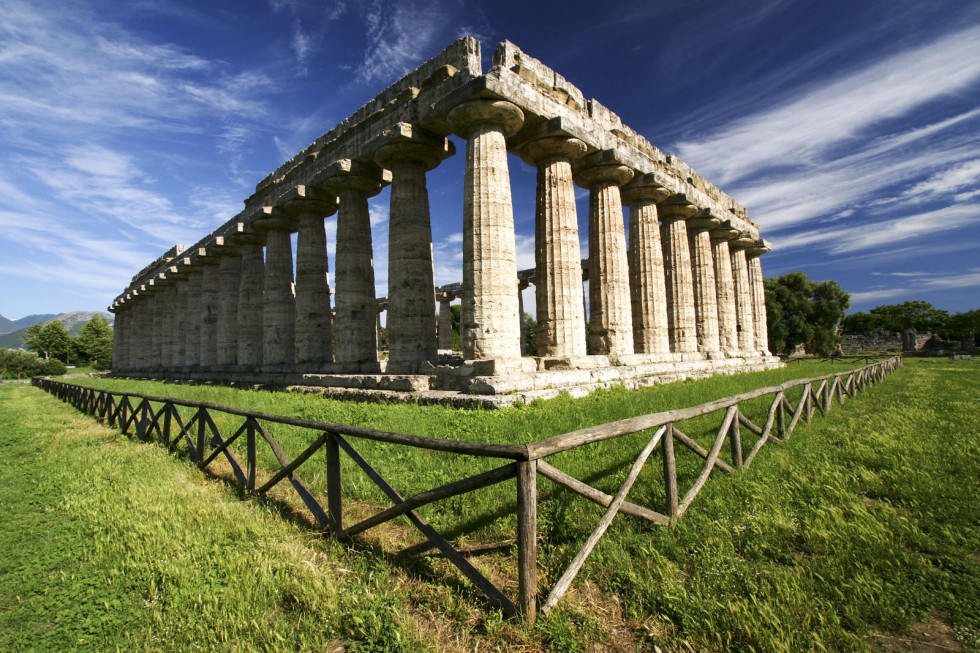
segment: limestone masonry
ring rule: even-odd
[[[770,249],[745,209],[676,158],[666,155],[620,121],[619,117],[507,41],[497,46],[489,73],[482,72],[479,42],[467,36],[403,78],[261,181],[239,214],[188,249],[178,245],[143,269],[109,308],[116,316],[113,372],[123,376],[240,383],[311,386],[336,395],[433,397],[453,401],[468,397],[503,403],[620,383],[631,386],[681,378],[772,367],[781,363],[769,353],[760,256]],[[426,173],[456,152],[450,133],[466,141],[461,284],[434,287],[432,241]],[[517,270],[508,151],[538,169],[534,270]],[[388,297],[376,298],[368,199],[390,187]],[[521,288],[536,286],[537,352],[522,352]],[[334,305],[331,309],[323,219],[337,213]],[[575,185],[589,189],[589,252],[580,252]],[[449,304],[461,300],[461,357],[452,358]],[[386,311],[388,357],[379,356],[379,314]],[[295,280],[291,236],[297,232]],[[589,280],[587,324],[583,281]],[[628,209],[629,234],[624,233],[624,209]]]

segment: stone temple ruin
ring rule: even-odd
[[[576,395],[607,384],[638,385],[715,373],[771,368],[781,363],[769,353],[760,255],[770,250],[743,208],[676,158],[666,155],[621,122],[618,116],[507,41],[497,46],[489,73],[483,74],[479,41],[464,37],[396,83],[259,183],[242,212],[191,247],[176,246],[139,273],[109,308],[116,316],[113,373],[122,376],[236,383],[313,386],[335,394],[457,398],[495,397],[500,402],[552,396],[565,389]],[[436,289],[433,278],[432,239],[426,173],[455,152],[450,133],[466,140],[462,283]],[[534,270],[517,271],[508,151],[537,168]],[[388,297],[376,298],[368,199],[390,183]],[[535,284],[538,351],[521,356],[520,291]],[[580,251],[574,184],[590,192],[587,261]],[[337,213],[334,306],[330,305],[324,218]],[[449,302],[461,299],[461,358],[449,358]],[[379,311],[386,310],[388,357],[379,359]],[[586,330],[583,279],[588,279],[589,317]],[[623,205],[629,208],[629,241],[624,230]],[[295,280],[291,234],[297,232]]]

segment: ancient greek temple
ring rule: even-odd
[[[110,307],[116,319],[113,373],[123,376],[237,383],[314,386],[336,394],[393,395],[399,393],[532,398],[567,391],[580,394],[608,384],[637,385],[780,365],[768,350],[761,256],[770,249],[745,209],[678,159],[666,155],[620,121],[618,116],[507,41],[496,47],[489,72],[483,73],[479,42],[467,36],[400,80],[261,181],[242,212],[190,247],[176,246],[138,273]],[[450,134],[466,142],[461,283],[438,288],[434,285],[432,235],[426,173],[456,153]],[[537,168],[534,270],[518,270],[508,152]],[[390,184],[387,297],[376,297],[368,200]],[[537,352],[522,352],[521,289],[535,285]],[[588,252],[581,252],[575,186],[589,190]],[[330,289],[324,219],[337,214],[334,289]],[[449,302],[461,301],[460,352],[453,356]],[[379,312],[385,311],[387,356],[379,347]]]

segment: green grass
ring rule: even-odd
[[[734,477],[714,475],[683,521],[674,529],[651,526],[628,517],[617,518],[561,605],[529,632],[499,618],[437,558],[393,561],[379,548],[416,541],[409,529],[390,529],[348,551],[277,514],[273,503],[239,503],[235,494],[160,451],[113,435],[33,388],[0,387],[3,434],[4,485],[1,515],[25,527],[4,526],[0,551],[24,551],[23,541],[34,542],[27,562],[3,556],[0,568],[0,650],[31,642],[39,648],[68,648],[83,635],[94,649],[134,648],[120,633],[130,631],[134,642],[154,632],[171,633],[144,649],[225,648],[320,649],[326,641],[360,642],[361,648],[493,648],[516,643],[528,650],[583,650],[596,641],[625,651],[635,647],[708,650],[874,650],[877,633],[903,631],[929,615],[951,624],[969,651],[978,648],[980,589],[977,488],[980,484],[980,434],[976,421],[980,383],[979,361],[915,360],[873,389],[798,430],[787,444],[766,446],[752,468]],[[800,364],[787,369],[650,388],[639,392],[605,391],[580,401],[566,398],[500,411],[460,411],[437,407],[348,404],[300,395],[95,379],[89,385],[190,398],[263,411],[428,435],[496,442],[523,442],[623,417],[697,403],[793,378],[841,371],[841,366]],[[555,581],[600,516],[601,509],[539,480],[542,591]],[[466,543],[506,541],[514,533],[512,482],[421,511],[432,523]],[[360,442],[356,446],[405,495],[496,464]],[[645,439],[639,436],[596,445],[550,461],[578,477],[613,493]],[[171,583],[159,590],[161,609],[146,605],[158,559],[185,553]],[[629,499],[656,508],[662,483],[656,454]],[[511,583],[512,551],[475,559],[497,582]],[[362,476],[345,466],[344,494],[366,504],[379,499]],[[280,577],[311,588],[300,611],[274,585]],[[287,451],[298,454],[311,435],[278,427],[274,432]],[[277,564],[292,572],[257,574],[247,595],[233,569],[275,569]],[[693,456],[679,451],[682,492],[699,466]],[[684,424],[685,431],[705,441],[717,419]],[[312,487],[322,489],[321,462],[299,470]],[[78,614],[57,623],[44,616],[67,605]],[[61,565],[82,567],[74,579],[58,580]],[[112,569],[124,569],[127,582],[105,583]],[[96,635],[76,632],[87,619],[96,624]],[[228,639],[207,634],[217,621]],[[764,403],[747,408],[757,422]],[[290,554],[311,564],[295,570]],[[282,645],[276,635],[304,645]],[[97,625],[111,614],[112,628]],[[218,620],[215,604],[228,613]]]

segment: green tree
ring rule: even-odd
[[[877,329],[885,329],[885,322],[882,316],[866,312],[857,312],[846,316],[841,323],[842,330],[846,334],[863,334],[868,333]]]
[[[98,370],[106,370],[111,368],[112,364],[113,331],[107,320],[99,315],[95,315],[83,326],[77,339],[79,349],[94,368]]]
[[[836,281],[812,281],[802,272],[797,271],[778,277],[765,279],[769,344],[772,351],[784,354],[792,353],[798,345],[804,344],[809,352],[829,355],[834,352],[838,344],[837,327],[849,303],[849,296]]]
[[[66,362],[72,345],[72,338],[61,322],[57,320],[53,320],[47,323],[33,325],[25,331],[24,340],[27,349],[35,352],[46,360],[52,357]]]
[[[537,350],[536,319],[527,313],[522,313],[523,344],[523,354],[529,356],[537,356]]]
[[[65,364],[56,359],[43,360],[36,353],[24,351],[0,348],[0,378],[21,378],[40,375],[60,375],[66,372]]]
[[[880,318],[882,322],[882,327],[890,331],[901,331],[909,329],[926,332],[934,332],[941,331],[949,317],[948,311],[937,309],[929,303],[924,301],[908,301],[901,304],[889,305],[882,305],[871,309],[869,313]]]
[[[947,319],[943,332],[944,337],[954,339],[965,339],[972,335],[980,334],[980,309],[973,309],[975,310],[955,314]]]

